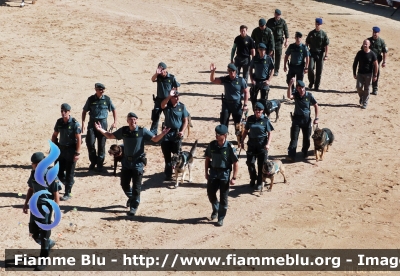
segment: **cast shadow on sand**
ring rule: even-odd
[[[147,223],[151,222],[158,223],[163,223],[184,224],[188,224],[192,225],[199,224],[208,224],[213,223],[206,217],[191,218],[181,219],[171,219],[158,217],[142,216],[139,213],[138,215],[132,216],[119,216],[115,217],[101,218],[102,220],[111,221],[118,221],[123,220],[134,221],[142,223]]]
[[[376,4],[370,3],[370,1],[350,0],[345,1],[341,0],[317,0],[317,2],[327,3],[328,4],[335,5],[354,10],[360,12],[372,14],[381,16],[389,18],[395,20],[400,21],[400,12],[397,12],[394,8],[387,6]],[[331,14],[339,16],[340,15],[345,16],[349,16],[360,15],[356,13],[329,13],[328,11],[328,15]]]
[[[88,207],[73,205],[59,205],[60,209],[61,209],[63,214],[67,214],[69,212],[88,212],[109,213],[126,213],[127,209],[125,208],[127,207],[122,204],[120,205],[114,205],[99,207]],[[19,205],[16,205],[0,206],[0,208],[11,207],[16,209],[20,209],[22,213],[22,210],[24,205],[23,204]],[[61,203],[64,204],[69,204],[67,203]],[[121,208],[123,209],[125,210],[121,210]]]

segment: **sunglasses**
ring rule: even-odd
[[[226,134],[220,134],[216,133],[216,136],[219,136],[217,137],[222,136]]]
[[[256,108],[255,111],[262,111],[262,109]]]
[[[235,72],[235,70],[228,70],[229,73],[231,73]]]
[[[70,111],[67,110],[61,109],[61,113],[66,113]]]

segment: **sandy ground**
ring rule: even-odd
[[[160,146],[146,146],[149,160],[142,186],[142,201],[136,219],[126,218],[125,197],[119,185],[119,178],[108,174],[101,176],[87,173],[88,157],[85,144],[78,162],[72,200],[61,203],[62,220],[52,233],[59,249],[105,248],[134,249],[139,248],[162,249],[178,248],[207,249],[307,249],[396,248],[399,238],[399,164],[397,137],[400,118],[398,108],[399,96],[397,82],[399,63],[400,22],[387,16],[393,11],[376,8],[377,15],[358,9],[342,7],[343,1],[318,2],[306,0],[272,1],[190,1],[184,0],[114,1],[40,0],[32,6],[29,0],[22,10],[17,0],[0,7],[1,36],[0,69],[0,120],[1,142],[0,189],[1,205],[0,248],[38,248],[28,234],[28,216],[22,213],[30,169],[30,155],[36,151],[47,152],[61,102],[68,102],[72,107],[71,115],[81,121],[81,110],[86,100],[93,92],[94,82],[103,82],[118,111],[118,126],[124,126],[127,112],[134,111],[140,118],[140,124],[150,128],[151,95],[156,92],[156,85],[150,79],[159,61],[164,61],[181,84],[182,99],[193,116],[194,129],[184,143],[185,150],[198,138],[200,144],[195,162],[194,181],[172,190],[171,183],[163,183],[163,161]],[[209,63],[215,61],[218,71],[224,71],[229,61],[231,46],[241,24],[247,24],[251,32],[260,17],[271,18],[275,8],[280,8],[288,24],[292,44],[295,30],[307,33],[314,28],[314,18],[321,16],[325,22],[323,26],[330,39],[329,59],[325,64],[320,92],[312,92],[320,105],[320,126],[330,128],[337,139],[324,161],[316,163],[314,156],[286,166],[288,183],[284,184],[281,176],[277,177],[273,192],[262,195],[254,194],[247,186],[249,180],[243,151],[241,155],[238,183],[231,189],[227,216],[223,228],[218,228],[208,221],[211,211],[205,189],[203,149],[212,140],[220,109],[220,96],[224,87],[209,84]],[[352,62],[364,38],[370,37],[372,25],[379,25],[389,49],[386,68],[381,71],[379,96],[371,96],[368,109],[360,110],[352,73]],[[280,159],[284,158],[289,141],[290,113],[294,108],[292,103],[284,103],[281,109],[281,118],[274,126],[271,156]],[[286,92],[285,76],[282,69],[279,77],[274,78],[270,98],[281,98]],[[270,275],[305,275],[326,273],[299,273],[279,272]],[[106,169],[112,172],[112,159],[107,157]],[[103,275],[118,275],[127,273],[109,272]],[[229,139],[235,140],[231,125]],[[115,140],[106,142],[108,148]]]

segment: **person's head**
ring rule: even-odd
[[[262,116],[264,109],[264,105],[260,102],[256,102],[254,108],[254,113],[256,117],[256,118],[260,118]]]
[[[315,28],[318,32],[321,28],[321,24],[322,26],[323,22],[322,18],[316,18],[315,21],[315,27],[317,28]]]
[[[69,119],[71,107],[69,104],[65,103],[64,102],[61,106],[61,115],[63,119]]]
[[[302,33],[300,32],[296,32],[295,35],[295,40],[297,45],[299,45],[301,43],[302,37]]]
[[[216,136],[216,140],[220,142],[221,142],[225,141],[227,137],[228,129],[226,125],[218,125],[215,129]]]
[[[236,73],[237,67],[232,63],[230,63],[229,65],[228,63],[227,70],[230,78],[232,79],[236,78]]]
[[[175,91],[174,96],[173,95],[170,99],[171,104],[174,106],[179,102],[179,92],[177,91]]]
[[[278,9],[276,9],[274,15],[274,17],[276,21],[280,20],[281,16],[281,11]]]
[[[167,66],[164,62],[160,62],[158,65],[158,67],[159,67],[161,71],[161,75],[162,77],[166,77],[168,73],[167,70]]]
[[[241,37],[245,37],[247,34],[247,29],[248,29],[246,25],[241,25],[240,28],[240,33]]]
[[[259,21],[259,28],[262,30],[266,29],[266,20],[263,18],[262,17]]]
[[[39,162],[43,160],[45,157],[43,153],[41,152],[38,152],[34,153],[31,157],[31,164],[33,169],[37,169],[36,168]]]
[[[100,83],[95,83],[95,89],[97,97],[101,97],[104,93],[105,88],[104,84]]]
[[[363,48],[364,52],[368,53],[370,50],[370,41],[367,39],[366,38],[363,42]]]
[[[266,53],[266,45],[263,43],[259,43],[258,48],[258,52],[260,57],[263,57]]]
[[[377,39],[379,37],[380,29],[380,28],[376,26],[372,28],[372,32],[373,30],[372,35],[373,39]]]
[[[127,116],[127,121],[128,125],[132,130],[132,128],[136,128],[137,124],[137,120],[138,118],[136,114],[132,112],[129,112]]]
[[[299,93],[301,97],[304,96],[305,92],[306,92],[305,89],[305,83],[303,81],[299,80],[297,80],[296,87],[296,89]]]

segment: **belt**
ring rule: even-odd
[[[238,103],[241,101],[239,100],[228,100],[224,98],[224,101],[230,103]]]
[[[101,119],[94,119],[90,118],[89,122],[93,122],[107,120],[107,118]]]
[[[76,148],[76,147],[75,143],[74,145],[65,146],[63,145],[59,145],[60,150],[61,149]]]
[[[257,79],[256,77],[255,81],[258,82],[268,80],[266,79]]]
[[[258,141],[263,140],[267,137],[264,137],[260,138],[249,138],[250,141]]]
[[[132,161],[136,160],[136,158],[135,160],[133,156],[126,156],[126,158],[128,161]]]
[[[210,168],[216,171],[225,171],[230,169],[227,168],[216,168],[212,167]]]

